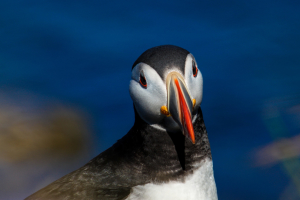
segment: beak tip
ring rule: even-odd
[[[191,143],[195,144],[195,138],[194,138],[190,140],[193,142]]]
[[[195,138],[194,131],[191,131],[183,134],[187,137],[185,138],[188,138],[194,145],[196,141],[195,142]]]

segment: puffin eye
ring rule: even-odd
[[[198,69],[195,62],[194,60],[192,64],[193,76],[196,77],[198,73]]]
[[[147,85],[146,78],[145,78],[143,70],[140,72],[140,81],[139,81],[142,86],[142,87],[147,88]]]

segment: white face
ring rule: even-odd
[[[142,119],[149,124],[157,128],[167,130],[172,132],[180,130],[179,125],[174,121],[172,117],[168,117],[161,113],[161,106],[167,106],[167,97],[166,80],[162,79],[154,69],[150,66],[146,64],[141,62],[139,63],[133,68],[132,73],[129,89],[131,97],[134,103],[135,108]],[[184,74],[176,69],[176,68],[166,71],[163,77],[167,77],[168,73],[175,71],[179,73],[184,79],[188,91],[191,98],[197,100],[192,113],[192,118],[195,119],[197,111],[200,105],[202,100],[203,88],[203,81],[201,71],[197,69],[197,73],[193,72],[193,61],[198,69],[196,62],[192,54],[188,54],[186,58]],[[146,88],[144,84],[145,81],[140,79],[144,76],[146,81]]]

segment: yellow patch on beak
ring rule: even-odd
[[[194,109],[196,103],[196,99],[194,99],[192,100],[193,106]]]
[[[171,115],[168,110],[166,106],[162,106],[160,110],[162,114],[163,114],[168,117],[171,116]]]

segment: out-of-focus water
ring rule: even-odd
[[[281,150],[284,145],[293,146],[293,143],[275,143],[284,138],[295,138],[300,132],[300,1],[273,1],[269,0],[253,1],[238,0],[224,1],[220,0],[204,1],[151,1],[147,2],[133,1],[44,1],[1,0],[0,5],[0,93],[1,113],[0,128],[7,124],[5,116],[10,116],[9,112],[20,113],[21,118],[11,116],[10,121],[29,117],[47,115],[45,109],[58,104],[79,110],[87,127],[86,132],[91,144],[89,153],[72,160],[43,156],[42,160],[13,162],[6,159],[0,160],[0,199],[17,199],[24,198],[42,186],[79,167],[110,146],[130,129],[134,120],[133,108],[128,89],[132,64],[139,55],[147,49],[157,45],[168,44],[178,45],[190,51],[196,58],[204,79],[204,93],[202,107],[212,149],[216,182],[220,199],[228,200],[277,199],[300,199],[300,185],[297,181],[300,176],[299,151],[295,148]],[[41,117],[47,125],[48,117]],[[272,162],[262,162],[271,157]],[[42,130],[49,132],[46,125]],[[73,130],[63,126],[66,131]],[[19,132],[22,138],[22,128]]]

